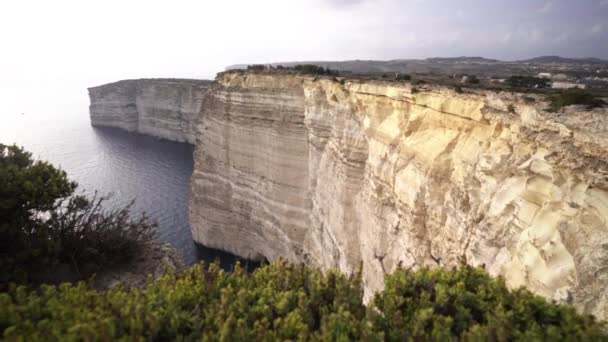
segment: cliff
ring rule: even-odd
[[[201,111],[203,98],[211,81],[197,80],[171,79],[141,79],[139,80],[126,80],[89,88],[91,122],[93,126],[99,126],[114,127],[175,141],[195,143],[195,127],[197,118]]]
[[[372,81],[336,80],[308,76],[223,72],[209,88],[196,133],[199,140],[195,153],[195,169],[192,177],[191,218],[194,239],[206,246],[226,250],[246,258],[275,260],[279,258],[352,272],[362,263],[366,297],[383,287],[383,275],[399,267],[452,266],[464,262],[484,266],[492,275],[503,275],[511,287],[525,286],[543,296],[575,305],[580,311],[608,318],[608,112],[573,107],[561,114],[544,112],[547,105],[539,96],[478,90],[459,94],[445,87],[419,86],[417,93],[410,85]],[[124,116],[125,126],[135,121]]]

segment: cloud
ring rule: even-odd
[[[349,7],[361,4],[368,0],[326,0],[326,1],[330,6],[335,7]]]
[[[571,39],[571,35],[572,36],[570,32],[564,32],[555,36],[551,39],[552,43],[557,44],[568,42],[569,39]]]
[[[554,1],[546,1],[544,5],[538,10],[541,13],[548,13],[552,11],[554,7]]]
[[[546,54],[590,56],[608,58],[608,23],[607,19],[608,0],[589,0],[590,6],[581,6],[580,2],[565,0],[519,0],[503,1],[467,0],[467,6],[452,0],[266,0],[263,7],[250,0],[213,1],[183,0],[178,7],[165,2],[138,0],[94,0],[73,3],[68,1],[49,2],[40,0],[37,11],[32,12],[28,1],[0,1],[0,32],[14,32],[0,37],[0,49],[11,53],[0,54],[0,73],[3,79],[37,83],[39,79],[73,79],[91,84],[103,83],[123,78],[158,77],[212,77],[226,65],[244,63],[261,63],[277,61],[420,58],[432,56],[477,55],[501,59],[517,59]],[[144,4],[146,8],[146,16],[137,15]],[[40,51],[52,51],[41,57]],[[111,48],[99,49],[100,44]],[[87,30],[73,30],[82,26]]]
[[[597,23],[591,27],[590,32],[593,35],[597,35],[603,33],[605,29],[605,25],[602,23]]]
[[[537,43],[543,41],[544,37],[544,33],[543,30],[537,27],[532,27],[531,29],[524,31],[524,36],[526,40],[530,43]]]

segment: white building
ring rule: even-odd
[[[568,76],[566,74],[560,73],[558,74],[556,74],[551,77],[553,80],[557,80],[564,81],[568,79]]]
[[[557,89],[569,89],[574,88],[585,89],[587,85],[583,84],[568,82],[553,82],[552,84],[552,88]]]

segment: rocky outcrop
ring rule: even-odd
[[[95,288],[103,290],[110,289],[118,285],[125,287],[143,287],[147,283],[149,276],[153,279],[157,279],[167,272],[178,272],[184,268],[184,264],[183,260],[177,251],[169,244],[156,241],[150,241],[143,246],[137,256],[131,261],[124,265],[104,270],[95,275],[93,285]]]
[[[167,272],[177,272],[182,270],[185,265],[181,255],[169,244],[154,240],[149,240],[139,246],[137,254],[130,260],[124,263],[108,266],[101,269],[93,264],[87,264],[79,269],[68,263],[62,263],[33,275],[34,284],[52,284],[57,285],[68,282],[73,283],[85,280],[95,288],[101,290],[107,290],[119,285],[125,287],[142,287],[147,284],[148,278],[157,279]]]
[[[333,79],[291,75],[229,72],[220,74],[208,92],[197,132],[199,143],[195,152],[195,167],[192,179],[191,218],[194,239],[206,246],[223,249],[247,258],[275,260],[281,258],[352,272],[362,263],[367,296],[383,287],[383,274],[400,267],[451,266],[463,262],[484,266],[491,274],[504,276],[511,287],[524,286],[545,297],[572,304],[584,312],[608,318],[608,116],[606,110],[587,111],[582,108],[571,108],[562,114],[545,113],[546,104],[539,96],[487,91],[469,91],[461,95],[446,87],[418,86],[417,92],[408,84]]]
[[[91,122],[93,126],[115,127],[127,130],[170,140],[194,144],[196,122],[201,111],[202,101],[211,81],[176,79],[141,79],[139,80],[126,80],[100,86],[89,88]]]

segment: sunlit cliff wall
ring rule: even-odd
[[[230,72],[220,74],[206,96],[196,134],[198,138],[192,182],[191,213],[193,236],[200,243],[250,258],[275,260],[281,258],[352,272],[362,263],[367,296],[383,286],[383,274],[400,267],[452,266],[462,262],[484,266],[491,274],[504,276],[511,287],[525,286],[544,296],[572,304],[585,312],[608,318],[608,122],[607,110],[588,111],[574,107],[561,114],[546,113],[542,97],[477,90],[458,94],[446,87],[420,86],[415,93],[409,84],[340,80],[289,75]],[[124,107],[120,120],[126,126],[133,125],[131,109]]]

